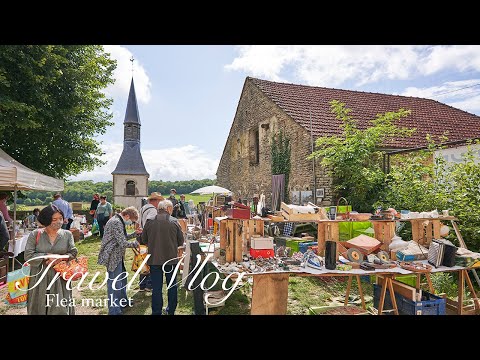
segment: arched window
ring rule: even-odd
[[[135,195],[135,181],[129,180],[131,181],[127,181],[126,186],[126,195]]]

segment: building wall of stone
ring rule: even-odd
[[[141,207],[141,199],[148,196],[148,177],[144,175],[113,175],[113,202],[117,205],[119,205],[123,207],[134,206],[140,209]],[[126,196],[126,186],[127,182],[132,180],[135,181],[135,196]]]
[[[291,165],[290,178],[288,186],[289,192],[293,190],[300,191],[313,190],[313,171],[312,160],[305,159],[311,152],[311,142],[310,133],[294,121],[247,79],[241,95],[236,113],[217,172],[217,184],[232,190],[235,200],[239,197],[251,199],[254,194],[265,193],[267,206],[270,206],[272,193],[271,182],[272,177],[271,168],[271,147],[272,135],[277,133],[281,128],[290,139],[291,147]],[[316,165],[316,185],[325,189],[325,197],[321,205],[328,205],[331,198],[329,186],[330,182],[325,170],[320,166]],[[258,164],[256,155],[255,140],[257,130],[259,139],[258,154]]]

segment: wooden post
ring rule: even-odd
[[[361,298],[362,306],[363,309],[366,310],[366,306],[364,298],[363,291],[359,275],[356,275],[356,278],[359,291],[359,294]]]
[[[220,250],[221,255],[219,261],[220,264],[224,264],[226,261],[226,257],[227,237],[227,221],[223,219],[220,223],[220,246],[221,252]]]
[[[383,311],[384,304],[386,292],[387,286],[387,277],[385,277],[385,281],[383,282],[380,296],[379,303],[378,311],[378,315],[382,315]]]
[[[463,307],[464,287],[464,270],[462,270],[459,272],[458,279],[458,294],[457,311],[458,315],[462,315],[463,313]]]
[[[386,282],[388,282],[388,284],[390,296],[391,301],[395,315],[399,315],[398,310],[395,295],[393,288],[392,279],[390,276],[386,276]]]
[[[420,236],[418,230],[418,221],[415,220],[411,220],[412,232],[412,240],[418,243],[419,243]]]
[[[251,315],[285,315],[287,311],[288,289],[288,285],[289,273],[281,273],[279,274],[259,274],[253,276],[252,300],[251,307]]]
[[[425,273],[425,277],[426,277],[429,288],[429,290],[431,294],[435,294],[435,290],[433,286],[433,284],[431,280],[430,274],[429,273]]]
[[[480,310],[480,303],[474,288],[472,283],[469,277],[468,272],[467,270],[462,270],[464,273],[465,279],[469,288],[469,289],[472,294],[475,306],[476,311]]]
[[[226,257],[226,262],[233,262],[234,260],[234,250],[235,226],[235,222],[231,220],[227,220],[227,230]]]
[[[430,220],[426,228],[426,240],[425,244],[429,247],[432,240],[433,234],[433,224],[431,220]]]
[[[431,221],[433,222],[433,235],[435,239],[439,239],[441,237],[440,235],[440,231],[441,225],[440,220],[436,219]]]
[[[237,220],[236,222],[235,220],[234,252],[234,256],[235,262],[239,263],[243,261],[243,230],[244,232],[242,220]]]
[[[334,222],[330,224],[331,235],[331,239],[336,242],[337,242],[336,251],[336,260],[338,263],[339,257],[339,248],[338,244],[339,240],[339,224],[338,222]]]
[[[347,306],[348,304],[349,299],[349,295],[351,287],[353,275],[349,275],[348,278],[347,288],[346,291],[345,295],[344,306]]]
[[[318,235],[317,239],[318,243],[318,255],[322,256],[326,255],[324,254],[325,250],[325,242],[326,222],[318,222]]]
[[[250,220],[244,220],[242,221],[243,229],[243,248],[242,246],[243,255],[248,255],[250,247],[251,247],[251,236],[250,232],[249,225]]]

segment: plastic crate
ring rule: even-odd
[[[399,314],[406,315],[446,315],[446,301],[442,298],[424,291],[422,293],[422,299],[424,298],[427,300],[418,301],[414,301],[407,299],[396,292],[395,297]],[[374,292],[374,307],[378,308],[381,291],[381,286],[373,284]],[[393,309],[390,298],[389,290],[387,288],[383,310],[388,310]]]
[[[310,247],[318,245],[318,242],[307,242],[303,243],[300,243],[299,246],[299,251],[303,253],[305,253],[308,249]]]

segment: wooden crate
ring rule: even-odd
[[[440,232],[441,224],[439,219],[410,219],[412,227],[412,240],[428,248],[432,240],[440,238]]]

